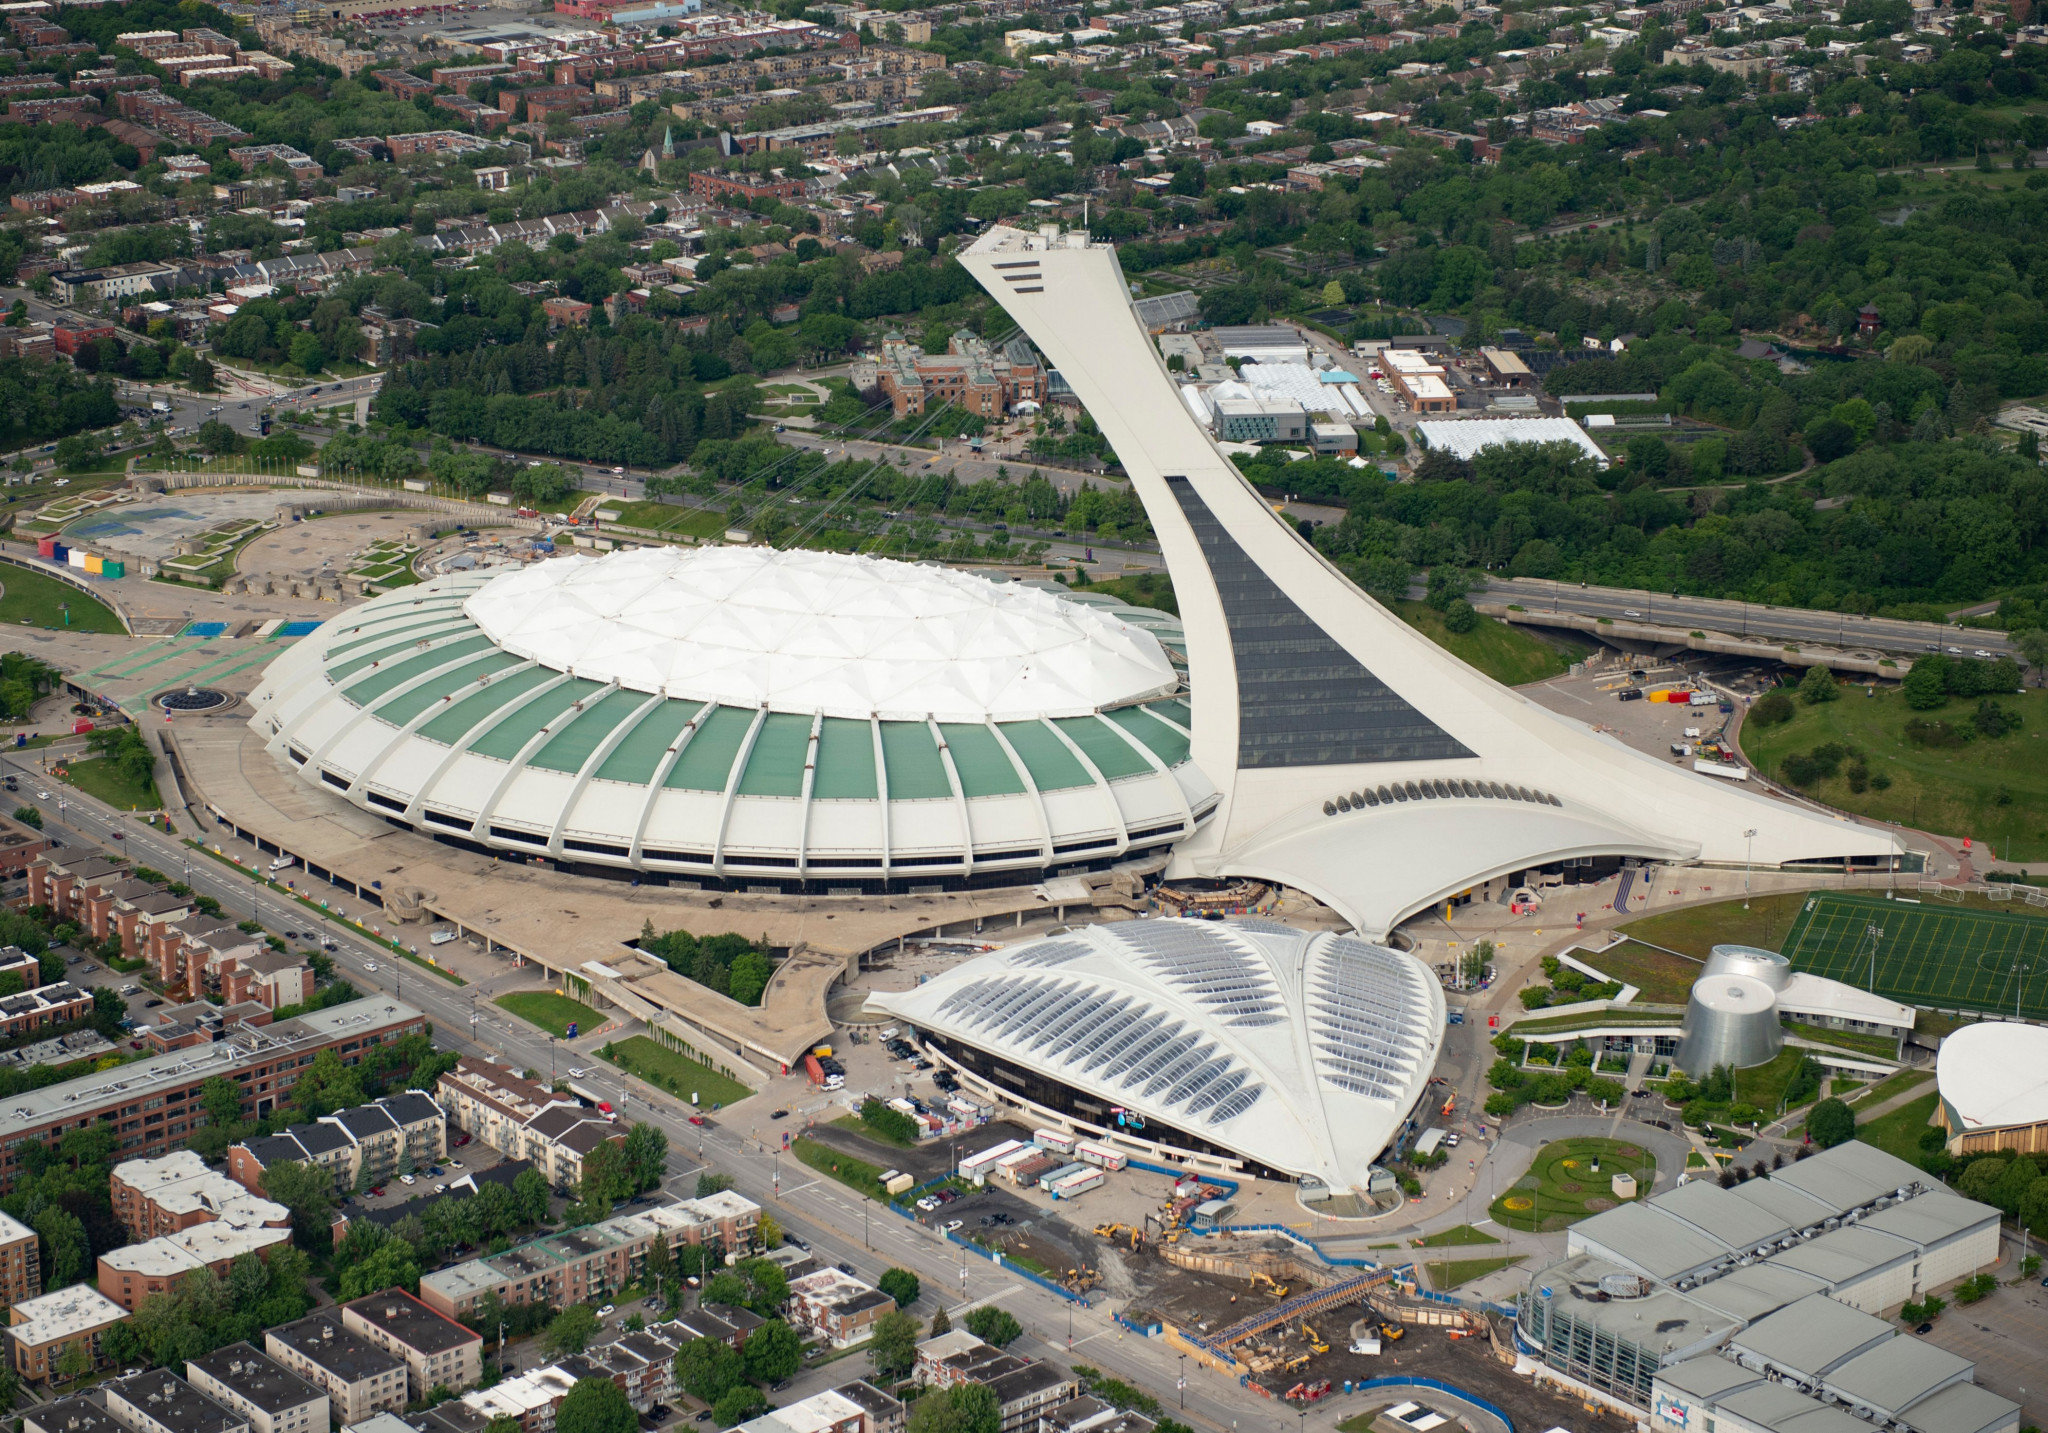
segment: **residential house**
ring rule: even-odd
[[[243,1141],[228,1150],[228,1172],[232,1179],[253,1192],[262,1189],[262,1171],[281,1161],[300,1161],[329,1169],[340,1189],[382,1184],[396,1175],[436,1164],[447,1155],[447,1117],[440,1104],[423,1091],[409,1090],[336,1112],[307,1124],[293,1125],[282,1133]]]

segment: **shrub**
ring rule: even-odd
[[[1789,721],[1795,713],[1793,703],[1783,690],[1774,688],[1758,700],[1751,709],[1748,718],[1749,723],[1761,727],[1769,727]]]
[[[1948,749],[1969,744],[1975,733],[1969,728],[1930,718],[1915,717],[1908,720],[1903,727],[1904,735],[1916,746]]]
[[[1781,773],[1788,784],[1803,787],[1834,776],[1839,772],[1844,762],[1853,759],[1860,759],[1852,749],[1839,742],[1826,742],[1805,753],[1795,753],[1786,757],[1781,765]]]
[[[1817,664],[1808,668],[1799,686],[1799,698],[1804,704],[1815,705],[1835,701],[1840,694],[1833,672],[1826,665]]]
[[[1995,739],[2008,735],[2021,727],[2023,719],[2018,712],[2003,707],[1988,698],[1980,700],[1971,722],[1978,733],[1988,738]]]
[[[1855,1114],[1843,1101],[1829,1097],[1816,1104],[1808,1119],[1808,1131],[1815,1143],[1824,1149],[1835,1147],[1853,1138],[1856,1130]]]

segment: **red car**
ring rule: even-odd
[[[703,1115],[693,1114],[688,1117],[688,1121],[691,1125],[702,1127],[707,1125],[708,1121]]]

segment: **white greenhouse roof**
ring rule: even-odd
[[[1153,918],[1093,926],[1019,944],[967,961],[911,990],[873,993],[866,1008],[1003,1059],[1274,1170],[1320,1180],[1333,1188],[1364,1187],[1368,1173],[1426,1087],[1444,1029],[1444,996],[1431,974],[1413,957],[1348,936],[1300,931],[1265,921],[1212,922]]]
[[[1485,449],[1509,444],[1567,442],[1575,444],[1589,457],[1606,467],[1607,456],[1575,420],[1561,417],[1530,418],[1449,419],[1419,422],[1417,428],[1432,450],[1447,452],[1461,459],[1469,459]]]
[[[999,585],[953,570],[851,555],[747,546],[693,549],[653,548],[544,562],[497,576],[465,603],[470,618],[503,650],[580,678],[673,697],[858,719],[976,721],[1081,715],[1176,688],[1177,675],[1153,636],[1103,614],[1015,584]]]
[[[2048,1028],[2007,1021],[1980,1021],[1957,1030],[1941,1042],[1936,1069],[1939,1094],[1960,1121],[1963,1131],[2031,1124],[2048,1120]]]

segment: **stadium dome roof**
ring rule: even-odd
[[[561,558],[512,572],[455,574],[379,596],[321,627],[273,662],[253,696],[255,730],[306,780],[386,818],[495,849],[568,861],[807,890],[877,893],[914,883],[1023,882],[1158,852],[1194,831],[1219,798],[1189,756],[1189,715],[1172,664],[1152,634],[1105,611],[1015,584],[876,559],[731,548]]]
[[[972,1070],[975,1051],[1145,1120],[1141,1138],[1173,1145],[1172,1130],[1272,1170],[1319,1181],[1337,1189],[1366,1186],[1367,1174],[1427,1086],[1444,1028],[1444,996],[1432,975],[1413,957],[1350,936],[1302,931],[1268,922],[1153,919],[1092,926],[1011,946],[967,961],[909,990],[870,994],[866,1010],[913,1023]]]
[[[1000,585],[954,570],[837,553],[755,547],[649,548],[598,558],[571,556],[499,575],[466,600],[466,612],[499,648],[562,672],[665,696],[847,717],[977,721],[1083,715],[1119,702],[1171,694],[1179,680],[1156,638],[1099,611],[1020,584]]]
[[[2048,1028],[2010,1021],[1988,1020],[1964,1026],[1942,1040],[1937,1057],[1936,1071],[1939,1094],[1952,1117],[1951,1134],[2048,1122]]]

